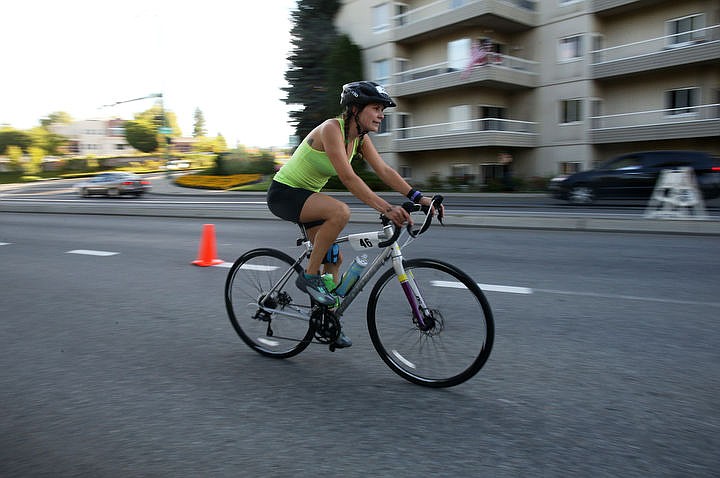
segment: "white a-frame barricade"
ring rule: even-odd
[[[652,195],[647,206],[644,217],[649,218],[672,219],[707,219],[703,197],[697,185],[693,169],[689,167],[681,167],[679,168],[662,170],[656,184]]]

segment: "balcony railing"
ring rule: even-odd
[[[603,143],[681,138],[710,137],[716,137],[720,129],[720,103],[668,109],[653,110],[616,114],[595,116],[590,118],[590,132],[591,140],[595,143]]]
[[[393,83],[396,84],[408,82],[416,80],[435,77],[449,73],[460,71],[461,69],[451,67],[449,62],[446,61],[397,73],[393,75]],[[498,53],[490,53],[488,62],[482,65],[474,66],[471,68],[476,68],[489,67],[523,71],[533,75],[538,75],[538,63],[536,62]],[[472,58],[468,57],[458,62],[462,64],[469,64]]]
[[[396,139],[421,138],[433,137],[479,131],[498,132],[506,132],[522,134],[536,134],[536,123],[530,122],[495,118],[478,119],[461,121],[426,125],[395,129]]]
[[[400,27],[409,25],[435,17],[459,8],[488,1],[489,0],[439,0],[429,4],[410,10],[398,15],[393,18],[393,23],[395,27]],[[537,0],[493,0],[531,11],[537,11]]]
[[[608,129],[617,128],[640,127],[712,120],[717,120],[720,116],[720,103],[704,105],[681,107],[682,108],[654,110],[617,114],[596,116],[590,118],[591,124],[591,129]]]
[[[495,146],[525,148],[537,147],[536,123],[493,118],[480,119],[419,126],[407,128],[401,128],[395,131],[392,147],[393,151],[398,152],[427,151]]]
[[[720,24],[709,27],[645,40],[592,51],[591,56],[591,64],[594,66],[631,59],[635,59],[664,53],[681,48],[692,47],[697,45],[720,42]]]

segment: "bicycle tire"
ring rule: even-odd
[[[275,358],[288,358],[298,354],[306,348],[312,340],[314,332],[308,320],[260,310],[258,302],[295,262],[293,258],[279,250],[267,248],[258,248],[247,252],[238,258],[229,270],[225,286],[225,302],[230,321],[235,331],[246,344],[254,350],[263,355]],[[296,275],[304,271],[298,264],[282,288],[274,294],[266,304],[269,308],[292,313],[309,313],[312,305],[310,297],[295,286]]]
[[[372,343],[383,361],[396,373],[410,382],[429,387],[450,387],[465,382],[476,374],[488,360],[494,340],[494,319],[489,303],[477,283],[455,266],[444,262],[430,259],[411,259],[403,262],[406,272],[412,275],[428,307],[432,311],[434,326],[425,332],[413,319],[413,314],[409,303],[393,269],[388,270],[378,279],[369,297],[367,312],[367,324]]]

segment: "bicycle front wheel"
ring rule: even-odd
[[[491,309],[482,291],[472,279],[456,267],[440,261],[425,259],[416,259],[403,262],[406,272],[415,282],[428,309],[424,315],[424,325],[415,319],[408,299],[393,269],[386,271],[374,286],[369,299],[367,317],[368,329],[375,349],[387,365],[400,376],[414,383],[431,387],[447,387],[459,384],[474,376],[484,365],[491,352],[494,336],[494,323]]]
[[[286,358],[296,355],[307,347],[313,338],[313,332],[308,319],[311,308],[311,299],[307,294],[297,289],[295,283],[297,275],[304,270],[298,265],[293,267],[295,260],[279,250],[264,248],[252,250],[244,254],[235,261],[228,274],[225,287],[225,303],[230,320],[236,332],[245,343],[256,351],[264,355],[277,358]]]

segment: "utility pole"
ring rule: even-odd
[[[162,123],[157,132],[157,133],[165,138],[165,154],[166,164],[170,157],[170,149],[171,139],[169,135],[172,133],[172,128],[168,125],[167,116],[165,112],[163,93],[154,93],[143,97],[126,100],[118,101],[114,103],[101,106],[101,108],[118,106],[116,105],[132,102],[153,98],[159,98],[160,106],[161,107]]]

